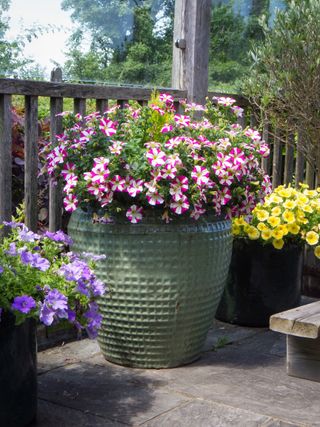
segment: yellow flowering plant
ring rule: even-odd
[[[320,259],[320,187],[314,190],[309,189],[308,185],[304,184],[300,184],[299,190],[294,188],[282,185],[273,190],[271,194],[266,197],[264,203],[257,204],[249,217],[242,216],[233,220],[233,234],[235,238],[245,238],[258,241],[263,244],[272,244],[275,248],[281,250],[283,246],[291,243],[301,245],[307,244],[314,248],[314,255]]]

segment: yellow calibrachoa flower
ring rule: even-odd
[[[283,239],[281,238],[284,236],[283,232],[281,228],[277,228],[272,231],[272,237],[277,240]]]
[[[274,194],[271,194],[269,199],[271,202],[272,203],[277,204],[281,204],[283,201],[284,200],[280,197]]]
[[[241,231],[241,227],[238,225],[234,223],[233,222],[232,229],[232,233],[234,236],[238,236],[239,235]]]
[[[320,246],[316,246],[314,250],[314,253],[316,257],[320,259]]]
[[[294,209],[297,205],[297,201],[295,200],[294,200],[288,199],[290,200],[286,200],[283,204],[284,208],[286,209],[290,209],[290,210]]]
[[[273,208],[272,207],[271,212],[272,216],[279,216],[281,213],[282,212],[280,207],[278,206],[277,206]]]
[[[261,238],[266,241],[272,238],[272,231],[270,229],[266,229],[262,231],[261,234]]]
[[[311,206],[309,205],[305,205],[301,207],[303,211],[308,213],[312,213],[313,210]]]
[[[251,240],[255,240],[259,239],[260,235],[260,233],[255,227],[251,226],[250,226],[247,234],[248,234],[249,239]]]
[[[306,234],[306,240],[308,244],[312,246],[317,244],[319,241],[319,234],[313,231],[308,231]]]
[[[294,223],[295,221],[295,216],[293,212],[288,210],[285,210],[282,215],[282,217],[286,223]]]
[[[279,249],[279,250],[283,248],[284,244],[284,243],[283,239],[276,239],[272,241],[272,243],[275,249]]]
[[[287,224],[282,224],[278,226],[277,229],[281,231],[283,234],[283,236],[286,236],[288,233],[289,232]]]
[[[267,219],[267,222],[274,228],[280,224],[280,219],[279,217],[271,216]]]
[[[296,235],[298,234],[300,230],[300,226],[296,223],[292,223],[294,224],[288,224],[288,229],[289,233],[294,234],[292,235]]]
[[[258,223],[257,228],[260,232],[261,231],[268,230],[268,229],[267,225],[263,222],[259,222],[261,223]]]
[[[293,190],[291,187],[287,188],[285,188],[281,186],[283,188],[280,188],[277,192],[279,196],[283,198],[287,198],[291,197]]]
[[[270,213],[265,210],[257,210],[256,215],[259,221],[266,221],[269,217],[270,215],[268,214]]]

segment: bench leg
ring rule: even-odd
[[[287,335],[287,375],[293,376],[310,380],[320,382],[320,338],[314,339],[298,337]]]

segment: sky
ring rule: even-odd
[[[66,49],[65,45],[73,25],[70,18],[71,12],[66,12],[61,10],[61,0],[11,0],[11,5],[8,14],[10,21],[10,30],[7,34],[8,38],[15,38],[21,31],[22,27],[30,27],[34,24],[49,25],[55,24],[58,30],[48,32],[41,35],[36,39],[33,39],[31,43],[27,43],[24,52],[26,56],[33,57],[40,65],[46,69],[46,75],[49,76],[50,72],[54,65],[51,61],[52,59],[62,65],[65,59],[64,52]]]

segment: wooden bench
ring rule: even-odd
[[[293,376],[310,380],[320,382],[320,301],[319,301],[270,316],[270,329],[287,335],[287,374]]]

